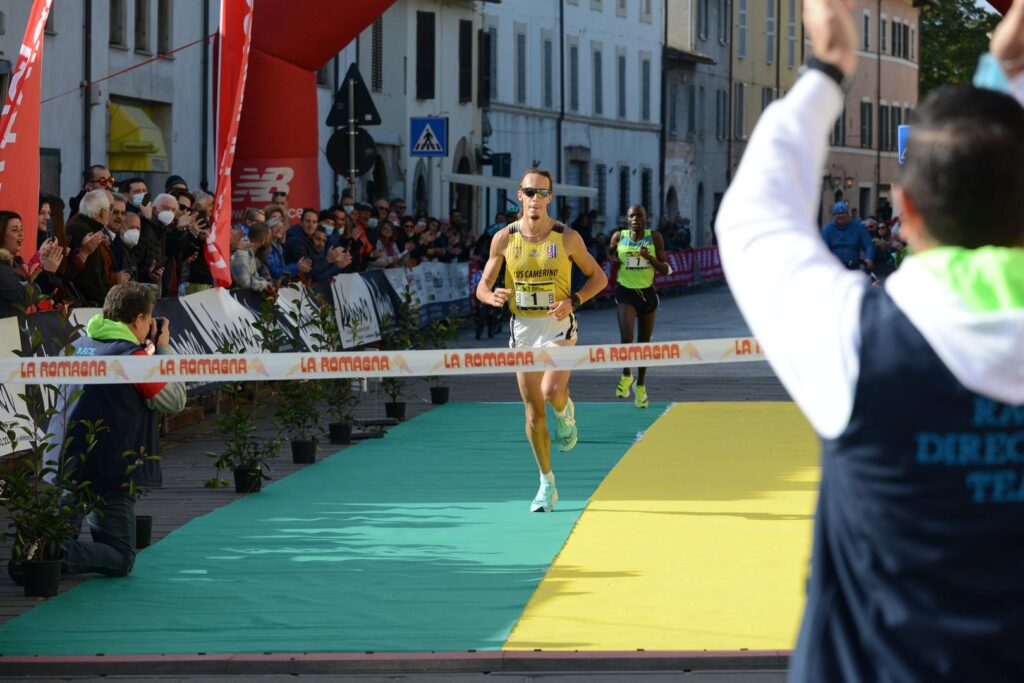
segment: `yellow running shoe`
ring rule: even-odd
[[[624,375],[620,377],[616,391],[616,397],[623,398],[628,398],[630,394],[630,389],[633,379],[631,375]]]
[[[645,385],[635,385],[635,396],[634,405],[639,408],[647,408],[649,404]]]

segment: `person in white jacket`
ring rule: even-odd
[[[1019,209],[1024,185],[1024,1],[1015,2],[994,34],[989,51],[1002,66],[1012,95],[974,87],[945,88],[930,95],[915,111],[906,163],[893,194],[911,255],[881,286],[873,288],[862,273],[847,270],[832,257],[819,236],[814,220],[830,132],[843,107],[843,85],[857,69],[857,43],[850,1],[804,0],[804,22],[814,50],[806,72],[784,98],[766,108],[718,214],[717,232],[724,270],[739,306],[779,378],[823,440],[822,470],[805,615],[789,674],[792,681],[1024,681],[1024,585],[1019,575],[1024,562],[1024,220]]]

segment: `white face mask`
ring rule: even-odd
[[[368,227],[372,229],[377,227],[378,223],[378,219],[374,218],[372,218],[368,220]]]
[[[137,193],[131,197],[132,204],[140,208],[145,197],[145,193]]]
[[[140,229],[132,228],[124,231],[121,235],[121,239],[124,244],[129,247],[134,247],[138,244],[140,235]]]
[[[164,225],[168,225],[172,223],[174,219],[174,212],[169,210],[163,210],[165,211],[160,211],[157,215],[158,220]]]
[[[347,214],[351,214],[355,208],[351,205],[346,205],[342,207],[344,212]]]

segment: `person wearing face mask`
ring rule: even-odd
[[[167,253],[166,249],[167,239],[174,222],[178,201],[173,196],[164,193],[156,196],[152,203],[143,206],[139,241],[135,251],[137,272],[136,278],[139,282],[156,285],[160,288],[161,296],[165,289],[164,284],[167,271]],[[147,215],[147,211],[152,218]]]
[[[141,219],[138,213],[127,212],[124,217],[122,228],[111,246],[113,261],[116,272],[121,276],[121,282],[132,280],[136,279],[137,269],[135,256],[141,233]]]
[[[359,203],[354,214],[356,224],[361,226],[370,244],[375,244],[377,237],[377,228],[379,224],[379,220],[376,216],[373,208],[370,204],[364,203]]]
[[[320,228],[324,230],[329,239],[337,232],[337,227],[333,210],[329,209],[324,209],[319,212],[318,217],[318,224]]]

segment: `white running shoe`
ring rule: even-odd
[[[558,501],[558,495],[555,482],[542,475],[540,487],[530,507],[530,512],[551,512],[554,506]]]

